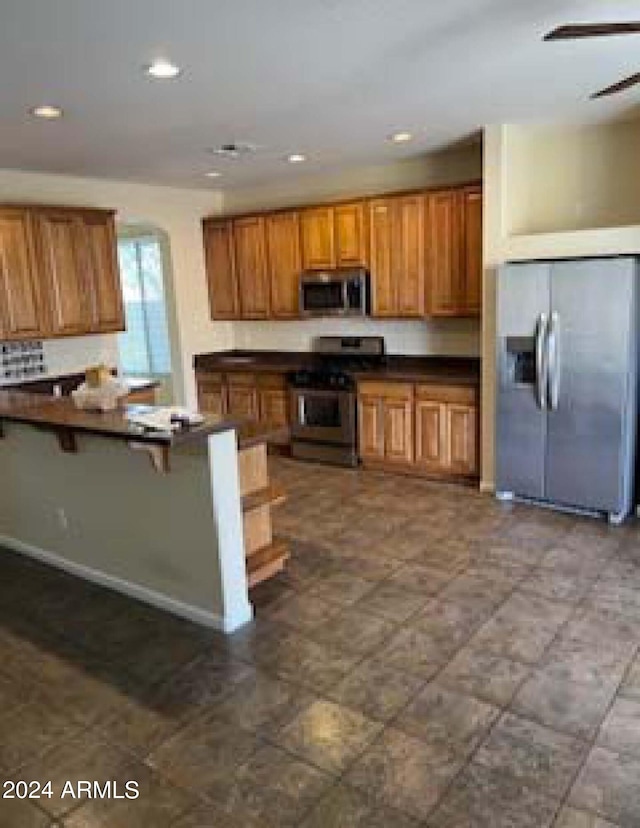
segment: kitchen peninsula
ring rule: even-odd
[[[286,550],[271,539],[268,496],[260,494],[274,490],[266,478],[266,440],[274,434],[274,428],[237,419],[208,417],[202,424],[170,433],[144,431],[128,420],[129,407],[105,413],[78,410],[70,399],[7,390],[0,393],[0,544],[203,624],[232,632],[253,616],[247,588],[265,571],[278,571],[286,559]],[[257,541],[252,512],[259,512],[260,536]]]

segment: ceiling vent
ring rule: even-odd
[[[229,142],[213,148],[209,150],[212,154],[222,157],[232,159],[236,159],[255,153],[257,149],[257,145],[247,142]]]

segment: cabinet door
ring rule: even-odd
[[[255,420],[259,419],[259,407],[257,391],[255,388],[240,386],[228,386],[227,391],[227,395],[228,415],[244,419],[250,419]]]
[[[415,431],[416,463],[424,470],[438,472],[445,471],[447,466],[447,409],[444,403],[433,400],[418,398],[416,402],[415,415]]]
[[[463,262],[464,277],[463,302],[465,312],[469,315],[480,315],[482,304],[483,257],[483,234],[482,213],[483,199],[481,187],[467,188],[463,194],[463,213],[464,235]]]
[[[431,316],[453,316],[461,314],[463,303],[461,269],[461,223],[460,194],[454,190],[430,194],[427,198],[427,215],[425,244],[428,264],[427,271],[428,296],[427,309]]]
[[[288,393],[286,389],[266,388],[262,388],[259,392],[259,415],[261,420],[277,426],[287,426],[289,423]]]
[[[386,463],[407,465],[413,463],[414,455],[413,424],[413,399],[392,398],[388,397],[383,400],[384,410],[384,458]]]
[[[338,204],[334,209],[334,213],[336,248],[336,263],[338,267],[363,266],[367,264],[365,221],[365,209],[363,201],[344,204]]]
[[[87,214],[83,219],[85,252],[87,267],[87,277],[91,310],[93,332],[110,332],[124,330],[125,326],[122,293],[117,258],[117,251],[114,218],[109,214]]]
[[[401,317],[424,317],[424,197],[419,195],[398,198],[395,203],[393,227],[393,245],[392,254],[394,279],[396,283],[397,299],[397,315]]]
[[[392,245],[396,243],[393,238],[392,219],[392,199],[373,199],[369,203],[369,257],[372,288],[372,314],[379,317],[391,317],[397,315],[397,295],[392,268]]]
[[[259,406],[258,391],[256,385],[255,375],[248,373],[238,373],[227,373],[227,406],[229,415],[245,419],[259,419]]]
[[[299,295],[300,275],[302,268],[300,241],[300,231],[299,216],[297,212],[270,214],[266,219],[266,235],[271,294],[271,314],[276,318],[296,318],[299,314]]]
[[[40,299],[33,241],[33,229],[29,214],[25,211],[7,208],[0,211],[0,340],[40,337],[46,333],[46,324]]]
[[[447,408],[448,467],[451,473],[469,476],[478,474],[478,410],[476,406],[454,403],[448,403]]]
[[[211,318],[215,320],[220,319],[239,319],[239,307],[233,248],[233,234],[231,221],[204,221],[203,226],[206,268]]]
[[[268,318],[270,303],[266,248],[265,223],[262,215],[235,220],[233,226],[235,260],[241,316],[245,319]]]
[[[198,378],[197,383],[198,402],[200,411],[206,414],[221,417],[227,414],[226,391],[222,379]]]
[[[43,295],[48,306],[52,334],[61,336],[84,334],[91,330],[91,308],[88,295],[88,287],[85,263],[85,233],[83,219],[69,211],[38,210],[36,220],[38,251],[41,261],[43,281]]]
[[[301,216],[302,256],[304,269],[326,269],[335,267],[336,259],[334,223],[334,209],[331,205],[303,210]]]
[[[358,398],[358,449],[360,458],[364,460],[370,459],[377,460],[384,460],[384,438],[383,401],[379,397],[363,395]]]

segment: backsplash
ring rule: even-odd
[[[41,378],[47,374],[47,366],[42,340],[19,342],[8,342],[0,344],[0,386],[21,381]]]
[[[0,343],[0,353],[2,360],[0,367],[0,385],[12,384],[25,379],[33,379],[82,372],[87,366],[103,363],[111,367],[118,366],[117,334],[106,334],[80,337],[74,337],[31,343]],[[9,365],[10,376],[5,375],[6,369],[4,363],[6,355],[9,359],[31,354],[31,350],[23,351],[22,345],[38,346],[39,350],[33,352],[34,360],[39,353],[43,360],[23,363],[18,361]],[[26,368],[37,367],[43,370],[18,376],[15,373],[22,364]]]
[[[276,322],[239,322],[234,324],[234,347],[240,349],[306,351],[311,349],[313,338],[320,335],[384,335],[387,351],[391,354],[422,355],[478,356],[480,352],[480,329],[478,320],[473,319],[413,321],[358,319],[316,319],[308,321]]]

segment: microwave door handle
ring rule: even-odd
[[[349,284],[347,279],[343,279],[342,284],[342,295],[343,313],[348,315],[349,309]]]
[[[547,406],[548,364],[548,320],[546,314],[541,313],[538,318],[536,326],[535,349],[536,385],[535,389],[537,405],[541,410],[545,410]]]
[[[300,426],[306,426],[306,420],[305,399],[303,394],[298,397],[298,418]]]

